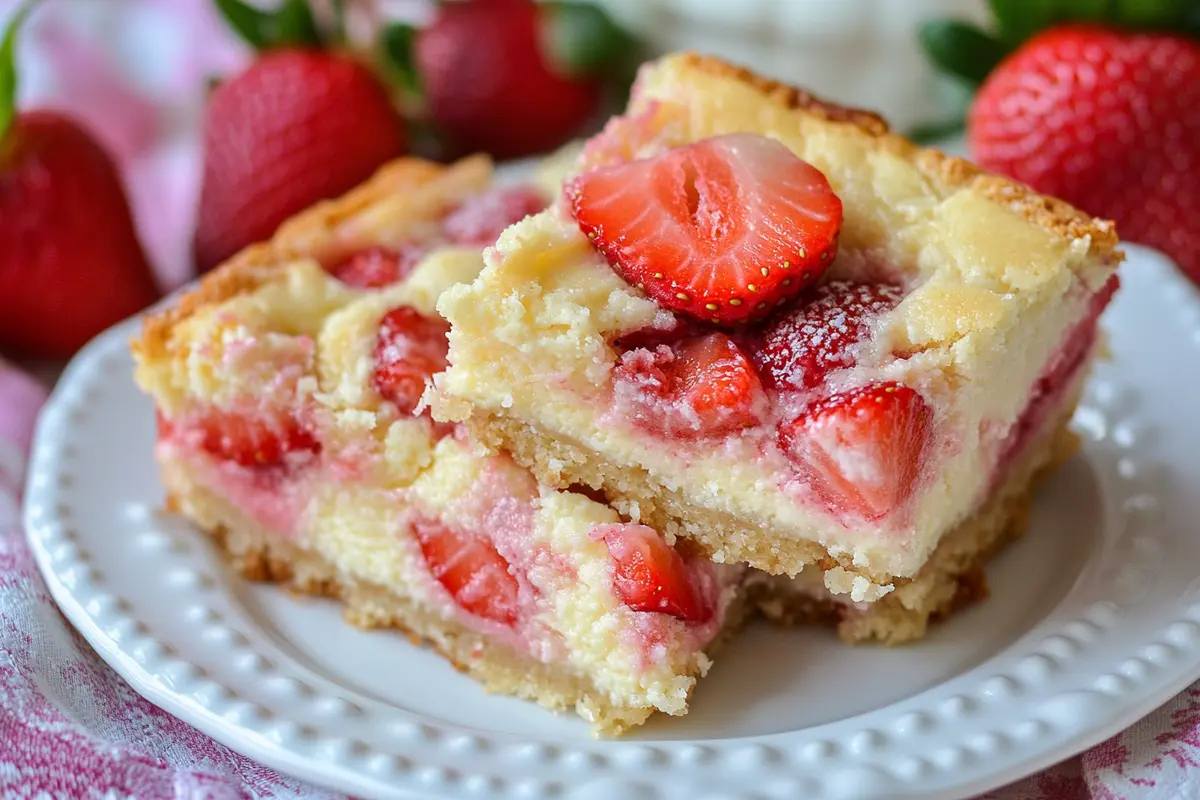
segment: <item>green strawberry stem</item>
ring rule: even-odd
[[[388,25],[382,30],[380,37],[383,67],[394,82],[416,98],[421,95],[421,82],[415,62],[414,47],[418,30],[407,23],[396,22]]]
[[[594,4],[559,1],[546,3],[542,29],[544,51],[555,69],[565,76],[575,78],[590,78],[601,77],[623,83],[631,80],[641,59],[640,47],[635,37],[618,24],[606,11]]]
[[[264,11],[239,0],[214,0],[217,8],[230,27],[257,51],[289,46],[319,46],[325,43],[318,29],[307,0],[284,0],[275,11]]]
[[[0,41],[0,142],[2,142],[16,115],[17,73],[15,52],[19,29],[34,7],[41,0],[28,0],[17,9]]]

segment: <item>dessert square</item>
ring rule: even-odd
[[[508,229],[485,255],[486,266],[475,281],[444,292],[438,308],[451,325],[449,365],[429,395],[436,419],[465,423],[479,443],[505,450],[549,485],[585,485],[603,493],[628,517],[693,542],[718,563],[743,563],[786,579],[754,579],[776,618],[836,615],[846,638],[900,641],[922,635],[928,620],[985,591],[980,566],[1004,542],[1021,532],[1034,478],[1071,452],[1069,422],[1097,344],[1099,315],[1117,288],[1118,243],[1114,226],[1025,187],[902,139],[875,115],[839,106],[711,58],[677,53],[643,67],[626,111],[589,142],[554,205]],[[822,587],[841,597],[833,609]]]
[[[339,597],[351,622],[365,627],[393,626],[426,640],[485,687],[579,713],[600,733],[616,733],[656,713],[685,714],[690,691],[711,664],[706,654],[740,621],[743,568],[713,564],[645,525],[623,522],[616,511],[582,494],[543,486],[505,455],[478,456],[463,438],[464,430],[434,422],[419,403],[430,375],[445,366],[447,326],[434,309],[439,296],[455,282],[472,280],[482,266],[481,249],[508,224],[545,205],[545,194],[533,186],[493,187],[490,162],[476,157],[445,167],[408,158],[394,163],[345,198],[319,205],[286,224],[270,242],[250,248],[205,278],[172,306],[149,317],[134,347],[137,383],[155,400],[159,424],[156,452],[171,507],[213,536],[238,570],[251,579],[282,581],[303,592]]]

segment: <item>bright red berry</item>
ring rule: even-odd
[[[615,374],[615,394],[638,426],[659,434],[689,440],[720,437],[757,424],[764,409],[765,397],[760,380],[750,360],[730,338],[720,333],[712,333],[653,348],[629,351],[622,357]]]
[[[394,404],[401,414],[410,414],[415,410],[430,378],[447,367],[449,325],[439,317],[427,317],[409,306],[400,306],[389,311],[381,321],[376,343],[375,356],[376,363],[373,381],[375,388],[384,399]]]
[[[328,268],[329,273],[346,285],[360,289],[372,289],[381,288],[395,284],[406,278],[420,261],[423,252],[414,247],[398,249],[376,246],[350,254]]]
[[[623,603],[634,610],[667,614],[691,623],[704,623],[711,619],[715,611],[714,604],[698,590],[684,558],[653,529],[644,525],[607,525],[601,532],[613,563],[613,587]]]
[[[439,520],[419,518],[412,522],[412,529],[431,574],[450,594],[459,606],[470,613],[511,627],[518,621],[519,584],[509,564],[484,535],[455,530]]]
[[[830,371],[855,365],[855,348],[870,333],[871,325],[879,316],[895,308],[904,296],[898,287],[885,284],[863,284],[844,281],[831,281],[817,288],[804,302],[773,321],[764,332],[761,345],[753,354],[766,385],[782,390],[812,389],[822,384]]]
[[[601,95],[598,82],[569,77],[556,70],[543,47],[543,25],[551,9],[531,0],[467,0],[439,5],[434,22],[416,36],[414,58],[431,121],[454,153],[481,151],[503,158],[539,153],[556,147],[577,131],[595,110]]]
[[[18,112],[7,130],[0,130],[0,350],[31,357],[62,359],[70,356],[96,334],[152,304],[160,295],[136,231],[123,185],[109,154],[76,121],[51,111]]]
[[[880,519],[899,509],[911,494],[919,477],[932,426],[932,411],[921,395],[910,388],[893,383],[873,385],[832,396],[812,406],[797,418],[782,424],[779,430],[780,447],[812,489],[834,512],[856,514],[868,519]]]
[[[995,69],[978,92],[968,118],[968,137],[975,157],[984,168],[1011,176],[1044,192],[1064,199],[1094,215],[1114,220],[1123,239],[1157,247],[1178,262],[1195,280],[1200,280],[1200,137],[1200,42],[1186,36],[1163,33],[1123,31],[1088,25],[1071,25],[1050,29],[1033,37]]]
[[[572,180],[565,189],[580,227],[625,280],[641,288],[662,306],[705,321],[736,323],[762,317],[816,281],[834,260],[843,207],[823,175],[776,140],[752,134],[730,134],[671,150],[658,156],[587,172]]]
[[[405,152],[406,129],[386,90],[367,67],[347,55],[310,49],[287,48],[265,52],[240,74],[221,83],[210,95],[204,129],[204,171],[194,245],[197,268],[208,271],[247,245],[270,237],[284,220],[320,200],[341,194],[368,178],[382,163]]]

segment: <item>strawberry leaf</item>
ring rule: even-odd
[[[386,67],[398,84],[413,94],[420,95],[422,91],[420,78],[415,61],[414,49],[417,29],[408,24],[397,22],[384,27],[381,36],[381,46]]]
[[[1153,28],[1169,30],[1185,26],[1189,17],[1199,9],[1195,0],[1113,0],[1112,18],[1119,23],[1130,27]]]
[[[989,4],[1002,38],[1011,45],[1019,44],[1035,32],[1053,23],[1058,15],[1059,3],[1055,0],[989,0]]]
[[[16,41],[20,27],[38,0],[30,0],[19,7],[11,19],[8,27],[0,41],[0,139],[1,141],[16,115],[17,72],[16,65]]]
[[[546,5],[543,21],[543,46],[552,66],[563,75],[574,78],[589,78],[603,75],[623,80],[631,75],[630,64],[640,60],[638,56],[639,48],[637,40],[605,11],[596,5],[571,2],[553,2]]]
[[[263,11],[240,0],[213,0],[229,26],[252,47],[259,51],[282,46],[316,46],[323,43],[316,24],[306,0],[285,0],[276,11]]]
[[[973,25],[953,20],[938,20],[924,23],[919,32],[920,40],[927,54],[938,67],[975,85],[981,84],[988,74],[1006,55],[1007,49],[1002,43]]]

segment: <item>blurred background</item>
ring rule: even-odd
[[[445,159],[480,150],[503,160],[540,155],[591,131],[622,105],[637,63],[657,53],[686,48],[716,55],[836,101],[880,111],[900,131],[951,150],[1118,223],[1123,238],[1161,248],[1194,277],[1200,276],[1200,46],[1200,0],[479,0],[0,0],[0,24],[11,33],[0,52],[0,355],[65,358],[92,335],[270,233],[281,220],[321,198],[343,193],[391,157],[411,153]],[[51,160],[22,118],[41,109],[65,110],[73,122],[40,120],[52,128],[79,128],[110,157],[116,178],[78,169],[78,151]],[[98,232],[122,231],[126,195],[136,232],[102,246]],[[65,317],[74,328],[47,332]],[[15,86],[16,117],[7,122]]]
[[[19,105],[64,108],[81,117],[111,151],[124,171],[143,242],[169,289],[191,277],[190,232],[200,177],[200,128],[208,80],[244,67],[252,51],[225,23],[212,0],[47,0],[31,16],[18,46]],[[920,21],[955,12],[984,17],[985,3],[962,0],[600,0],[652,53],[687,48],[722,56],[781,79],[801,82],[837,100],[879,110],[901,128],[934,118],[954,97],[951,83],[935,80],[935,70],[923,54],[916,34]],[[360,38],[386,18],[426,23],[432,11],[428,0],[347,0],[346,5]],[[0,23],[6,23],[19,4],[14,0],[0,0]]]

